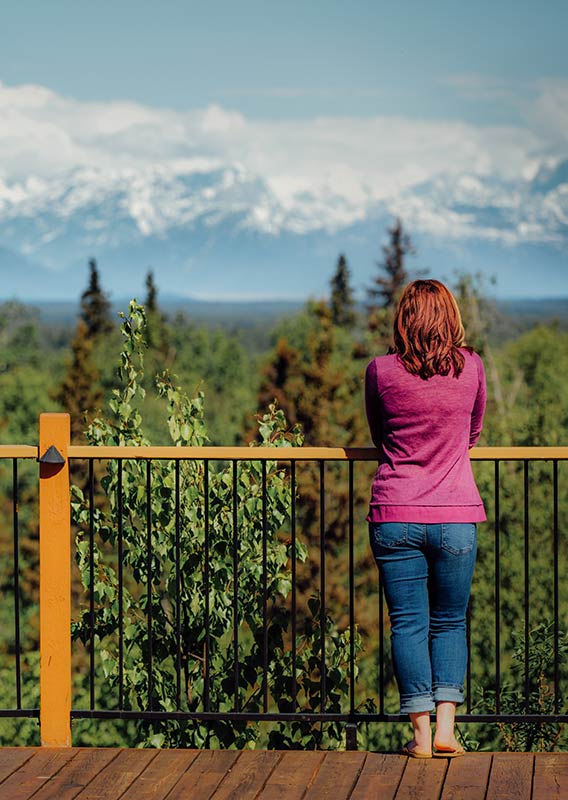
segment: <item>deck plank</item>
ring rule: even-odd
[[[10,775],[0,786],[0,796],[8,800],[26,800],[70,762],[78,754],[76,749],[37,748],[31,758],[25,761],[19,769],[13,771]]]
[[[286,751],[272,772],[264,788],[258,796],[258,800],[299,800],[303,797],[307,787],[311,786],[324,759],[324,753],[320,751]]]
[[[493,756],[486,798],[490,800],[531,800],[532,790],[532,782],[534,759],[534,755],[530,753],[510,753],[495,753]]]
[[[484,800],[486,794],[491,768],[492,758],[490,753],[468,753],[464,757],[456,758],[450,761],[442,791],[441,800]]]
[[[390,754],[368,753],[365,762],[351,796],[350,800],[375,800],[379,797],[383,800],[394,800],[405,768],[407,760],[406,756]]]
[[[176,784],[167,796],[167,800],[185,800],[189,797],[193,800],[209,800],[226,774],[232,767],[239,755],[239,751],[229,750],[205,750],[199,752],[198,756]]]
[[[33,800],[73,800],[120,752],[116,749],[94,748],[76,749],[76,756],[69,762],[33,796]]]
[[[323,761],[312,783],[308,788],[304,796],[308,800],[349,800],[353,789],[358,779],[366,758],[366,752],[349,751],[339,753],[331,751],[326,753]]]
[[[120,800],[163,800],[189,768],[198,755],[199,750],[165,750],[159,750],[156,756],[143,771],[135,782],[127,790],[122,796]]]
[[[448,767],[448,759],[422,759],[408,758],[406,766],[396,796],[396,800],[414,800],[418,798],[422,800],[439,800]]]
[[[8,778],[12,772],[19,768],[37,752],[37,748],[25,748],[9,747],[7,748],[0,748],[0,784]]]
[[[94,778],[76,797],[80,800],[115,800],[137,780],[142,772],[156,756],[158,751],[146,749],[122,749],[114,759],[97,774]]]
[[[531,800],[568,799],[568,753],[471,753],[460,759],[416,760],[397,755],[360,752],[276,751],[131,750],[116,748],[0,748],[0,800],[117,800],[206,800],[356,800],[411,800]]]
[[[242,752],[238,759],[212,796],[212,800],[253,800],[263,788],[283,754],[273,751],[247,751]]]
[[[537,800],[549,800],[549,798],[568,798],[568,753],[537,753],[535,756],[535,761],[533,787],[533,797]]]

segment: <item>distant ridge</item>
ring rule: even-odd
[[[297,313],[304,307],[305,302],[288,300],[252,301],[213,301],[190,298],[177,298],[172,296],[158,297],[159,306],[167,315],[173,316],[177,313],[185,313],[189,318],[201,323],[210,321],[216,324],[233,324],[237,322],[243,325],[252,324],[256,321],[268,321]],[[47,300],[45,301],[23,301],[24,305],[38,309],[42,321],[47,324],[73,324],[79,312],[79,299],[75,302],[64,300]],[[131,298],[119,298],[111,301],[112,313],[127,312]],[[142,295],[138,299],[142,303]]]
[[[171,316],[182,312],[199,324],[210,323],[215,325],[248,327],[258,322],[269,323],[283,317],[296,314],[305,306],[305,302],[289,300],[251,301],[214,301],[191,298],[178,298],[171,296],[159,297],[159,304],[163,311]],[[562,327],[568,327],[568,296],[564,297],[505,299],[495,301],[498,310],[513,321],[518,320],[524,329],[532,324],[547,322],[557,319]],[[79,308],[79,302],[51,300],[26,303],[24,304],[39,310],[41,320],[46,324],[72,324],[76,319]],[[128,309],[130,297],[112,301],[113,312],[117,314]]]
[[[498,301],[497,305],[500,310],[507,314],[520,316],[553,317],[557,316],[561,318],[568,316],[568,297],[549,297],[547,298],[532,298],[506,299]]]

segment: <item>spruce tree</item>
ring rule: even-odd
[[[84,320],[80,318],[71,347],[71,359],[62,382],[54,395],[54,399],[71,415],[71,436],[72,442],[82,440],[87,418],[93,414],[102,403],[103,395],[99,382],[99,372],[92,358],[93,340],[88,334],[88,328]]]
[[[86,326],[86,335],[90,338],[97,337],[113,330],[113,325],[110,312],[111,307],[110,302],[106,294],[101,288],[98,267],[95,258],[89,260],[90,275],[88,288],[83,292],[80,303],[81,307],[80,317]]]
[[[147,326],[146,329],[146,338],[147,344],[150,349],[155,351],[155,353],[162,362],[162,367],[166,366],[170,356],[170,345],[171,335],[167,324],[165,315],[160,311],[157,300],[158,294],[158,289],[154,279],[153,270],[148,270],[145,281],[146,295],[144,304],[146,313]]]
[[[154,275],[152,270],[149,270],[146,276],[145,284],[146,288],[146,298],[144,303],[147,315],[157,311],[157,287],[154,280]]]
[[[408,280],[408,274],[405,267],[405,259],[407,254],[414,254],[414,249],[409,235],[404,231],[401,220],[397,219],[396,223],[388,229],[389,237],[389,243],[383,247],[383,259],[376,263],[381,273],[374,278],[373,285],[366,290],[369,300],[368,309],[371,314],[379,307],[388,308],[396,306],[400,292]]]
[[[340,254],[337,264],[336,270],[330,282],[331,286],[331,306],[332,320],[333,324],[341,327],[350,328],[355,324],[356,318],[352,290],[349,281],[350,277],[350,273],[347,262],[344,254]]]
[[[71,358],[62,382],[52,395],[71,416],[71,440],[81,440],[87,419],[92,416],[102,402],[103,394],[100,382],[100,374],[94,355],[94,348],[98,346],[104,336],[114,330],[110,315],[110,302],[101,287],[96,259],[90,259],[89,264],[89,283],[87,289],[82,293],[80,303],[80,312],[75,335],[71,344]]]
[[[360,361],[354,352],[355,341],[349,330],[333,324],[331,307],[325,302],[310,302],[297,325],[298,330],[304,329],[306,333],[280,337],[262,374],[258,397],[260,414],[275,400],[282,409],[290,426],[300,423],[307,446],[355,447],[367,445],[368,435],[362,401],[362,369]],[[319,464],[308,462],[297,464],[298,495],[297,520],[309,552],[307,563],[297,567],[298,608],[305,610],[321,578],[320,567],[321,500]],[[325,541],[330,555],[343,551],[347,541],[349,521],[349,497],[346,464],[332,462],[325,465]],[[345,573],[327,573],[327,601],[338,609],[348,608]],[[360,509],[368,496],[368,481],[356,480],[354,488],[354,505]],[[369,567],[369,553],[367,546],[355,556],[356,568],[375,579]],[[340,615],[340,625],[347,621]]]

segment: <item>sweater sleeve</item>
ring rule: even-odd
[[[483,422],[483,418],[486,406],[486,381],[483,363],[480,357],[476,353],[476,359],[479,379],[477,392],[471,416],[470,428],[469,447],[472,448],[477,442],[481,434]]]
[[[377,375],[377,362],[374,358],[367,367],[365,377],[365,404],[367,419],[372,441],[377,448],[382,448],[381,412],[378,392]]]

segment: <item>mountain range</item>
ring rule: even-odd
[[[88,258],[97,258],[104,288],[114,296],[143,296],[145,272],[152,268],[159,288],[164,294],[209,299],[298,299],[325,294],[339,253],[346,253],[355,289],[360,295],[375,273],[388,226],[399,216],[412,238],[416,255],[408,260],[409,271],[425,270],[430,276],[450,280],[457,271],[479,273],[496,283],[492,292],[501,297],[535,297],[568,295],[568,160],[541,164],[530,178],[520,177],[514,181],[470,174],[444,175],[379,202],[354,204],[340,194],[303,192],[286,205],[276,197],[266,182],[240,165],[194,159],[181,165],[134,169],[78,168],[55,177],[0,182],[0,297],[28,300],[74,299],[86,284]]]

